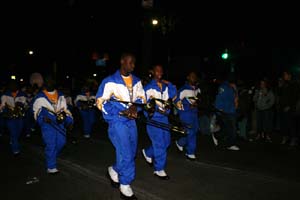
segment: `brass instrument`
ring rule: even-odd
[[[55,115],[56,117],[56,121],[59,125],[60,124],[65,121],[67,115],[65,111],[63,109],[59,110],[61,111],[55,112],[45,107],[41,107],[44,108],[49,112]]]
[[[94,109],[96,105],[95,103],[95,99],[91,99],[87,101],[84,101],[80,100],[79,102],[80,104],[79,109],[82,110],[89,110]]]
[[[181,126],[179,126],[172,124],[163,123],[155,120],[147,119],[145,122],[146,124],[157,127],[158,128],[159,128],[171,131],[180,133],[186,135],[187,133],[187,131],[185,127]]]
[[[6,103],[5,104],[6,109],[7,107],[7,111],[3,113],[3,115],[5,118],[12,119],[16,119],[25,117],[26,111],[27,109],[23,103],[17,102],[15,103],[15,107],[11,106]]]
[[[60,110],[57,114],[56,112],[56,120],[58,124],[59,124],[65,121],[66,117],[66,112],[64,110]]]
[[[174,119],[170,121],[172,123],[165,123],[150,119],[146,119],[141,117],[135,116],[128,116],[128,108],[127,110],[121,111],[119,114],[122,116],[128,117],[130,119],[137,119],[141,121],[142,122],[155,127],[171,131],[176,132],[183,134],[187,134],[187,129],[191,126],[181,123],[179,119],[175,124],[175,119]],[[154,101],[150,101],[150,102],[146,104],[140,103],[133,103],[124,101],[112,100],[113,101],[129,104],[137,106],[140,106],[147,111],[151,110],[156,107],[155,106]]]

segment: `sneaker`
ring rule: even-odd
[[[49,174],[55,174],[59,173],[59,170],[57,168],[49,169],[48,167],[47,172]]]
[[[82,136],[85,138],[90,138],[90,135],[86,134]]]
[[[131,187],[129,186],[131,185],[122,185],[121,183],[119,190],[120,188],[120,197],[123,199],[128,199],[133,200],[137,199],[134,194]]]
[[[240,149],[238,146],[234,145],[227,148],[229,150],[239,151]]]
[[[113,168],[111,165],[109,168],[108,166],[108,173],[112,181],[117,182],[115,183],[119,183],[118,174]]]
[[[178,150],[182,152],[183,151],[183,147],[178,144],[178,141],[175,141],[175,143],[177,147]]]
[[[16,151],[12,153],[14,154],[13,155],[16,157],[18,157],[20,155],[20,151]]]
[[[269,136],[267,136],[265,137],[266,141],[271,143],[272,141],[271,137]]]
[[[218,141],[214,134],[215,133],[211,133],[214,145],[217,146],[218,146]]]
[[[163,180],[167,180],[171,178],[166,174],[167,173],[163,170],[158,170],[160,171],[154,171],[154,175]]]
[[[283,145],[287,143],[288,139],[285,135],[282,139],[281,144]]]
[[[142,152],[143,156],[148,164],[152,164],[152,158],[147,156],[145,152],[145,149],[142,149]]]
[[[187,159],[192,161],[196,160],[196,156],[193,154],[185,154],[185,155]]]

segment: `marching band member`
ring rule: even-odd
[[[59,153],[62,149],[66,142],[66,129],[72,128],[73,120],[72,116],[70,112],[67,108],[66,101],[62,93],[56,90],[55,84],[54,80],[49,76],[45,81],[45,86],[43,90],[39,92],[35,98],[33,103],[33,107],[34,117],[41,129],[42,136],[43,140],[46,145],[45,150],[47,173],[51,174],[55,174],[59,172],[57,168],[56,160]]]
[[[95,104],[95,95],[92,94],[89,88],[90,87],[84,86],[81,91],[81,93],[77,95],[74,102],[76,107],[79,109],[80,115],[83,122],[83,133],[85,138],[90,138],[90,137],[94,123],[95,125],[96,119],[96,112],[94,104]]]
[[[161,65],[155,65],[153,68],[153,78],[144,88],[146,95],[148,103],[152,99],[158,99],[155,101],[156,105],[156,109],[151,117],[151,119],[162,123],[169,124],[168,115],[170,112],[170,110],[163,101],[167,102],[173,101],[176,97],[176,87],[171,83],[167,81],[162,79],[163,73],[163,69]],[[149,147],[142,149],[143,156],[148,164],[154,164],[154,175],[164,180],[170,179],[165,170],[167,158],[167,148],[169,147],[171,138],[170,135],[170,131],[151,125],[147,125],[147,132],[150,139],[152,143]],[[162,101],[157,101],[161,99]]]
[[[182,104],[182,108],[178,112],[180,119],[183,123],[188,124],[192,127],[188,129],[188,131],[187,136],[182,137],[178,139],[175,143],[179,151],[183,152],[184,148],[186,152],[185,154],[187,159],[191,160],[195,160],[196,158],[195,154],[196,148],[196,135],[198,131],[199,127],[198,112],[198,107],[197,103],[199,99],[197,98],[200,94],[200,89],[196,87],[197,83],[197,74],[194,72],[190,72],[187,77],[187,81],[184,86],[183,86],[179,89],[177,97],[179,98]]]
[[[119,187],[120,191],[120,197],[123,199],[137,199],[130,185],[133,181],[135,177],[135,159],[137,147],[137,129],[135,120],[137,117],[137,107],[133,104],[122,103],[121,101],[140,103],[145,103],[145,94],[140,79],[133,75],[132,72],[135,66],[135,56],[129,53],[124,53],[121,57],[120,61],[121,65],[120,69],[116,71],[113,75],[109,76],[103,80],[98,89],[96,96],[98,109],[102,111],[103,117],[108,124],[108,134],[111,141],[115,148],[116,154],[116,163],[112,166],[108,167],[107,175],[111,182],[113,187]]]
[[[10,136],[10,141],[12,153],[16,156],[17,155],[19,155],[20,151],[19,138],[23,129],[24,123],[24,119],[26,111],[27,102],[26,101],[26,94],[23,92],[19,90],[18,85],[16,81],[11,81],[8,86],[8,91],[4,94],[1,97],[1,104],[0,108],[3,112],[3,117],[6,118],[6,125],[8,129]]]

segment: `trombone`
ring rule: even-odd
[[[141,120],[143,118],[137,118],[140,119],[140,121],[149,125],[154,126],[158,128],[160,128],[171,131],[176,132],[183,134],[187,134],[187,129],[192,127],[189,126],[191,125],[183,124],[182,122],[178,121],[177,123],[181,125],[177,125],[170,123],[165,123],[154,120],[148,118],[144,120]],[[111,101],[118,102],[130,105],[140,106],[147,111],[147,106],[149,106],[149,105],[144,103],[140,103],[124,101],[113,99],[111,99]],[[125,113],[124,112],[120,112],[120,115],[123,116],[127,117]],[[163,114],[167,115],[168,114],[162,113]],[[174,121],[176,120],[171,120]],[[162,99],[161,101],[163,101]]]

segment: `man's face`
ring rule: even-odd
[[[121,61],[121,66],[124,71],[129,74],[130,73],[134,70],[135,64],[135,58],[131,56],[128,56],[124,58]]]
[[[187,78],[190,84],[194,86],[197,84],[198,78],[196,74],[197,73],[192,72],[192,74],[191,72]]]
[[[266,82],[264,81],[260,81],[260,87],[262,88],[266,88]]]
[[[46,81],[46,90],[49,92],[51,92],[55,90],[55,81],[52,79],[50,79]]]
[[[154,67],[153,72],[154,79],[156,79],[161,80],[163,75],[163,70],[162,66],[158,65]]]
[[[285,72],[283,74],[283,80],[285,80],[286,81],[291,79],[291,75],[289,73]]]

